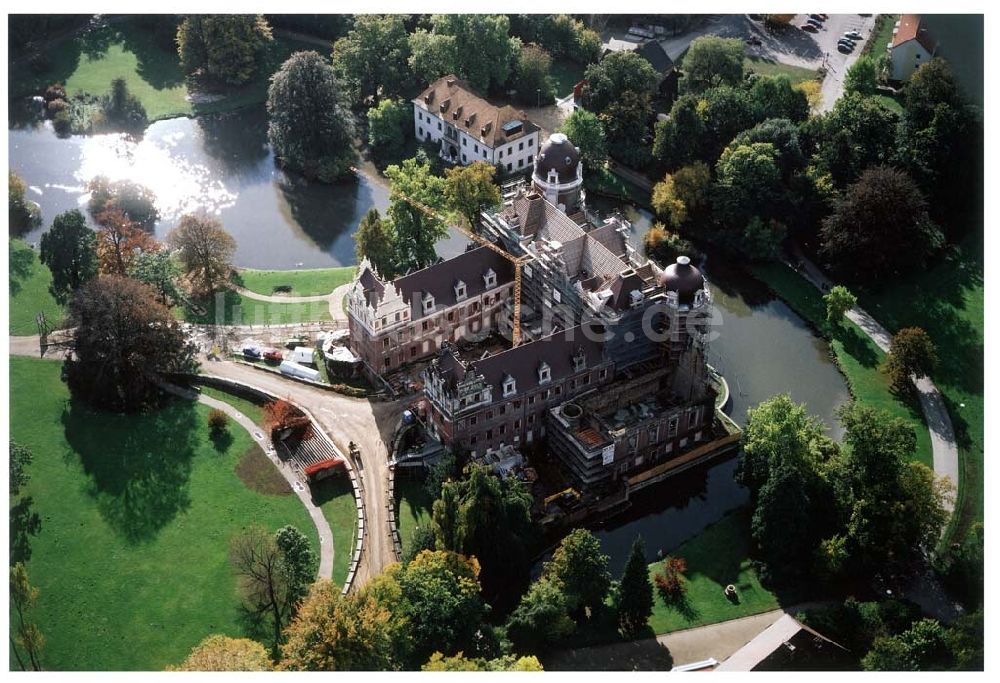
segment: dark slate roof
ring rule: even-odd
[[[384,293],[384,285],[368,267],[359,275],[359,282],[362,287],[366,302],[369,306],[374,308],[383,297]]]
[[[704,277],[698,268],[690,264],[689,258],[685,256],[679,256],[676,263],[670,265],[662,273],[659,284],[667,290],[676,292],[680,303],[689,304],[693,302],[695,293],[705,287]]]
[[[611,288],[613,295],[608,304],[616,310],[622,311],[631,307],[631,292],[637,290],[641,292],[644,288],[645,284],[643,280],[638,274],[632,272],[623,278],[621,273],[616,279]]]
[[[568,183],[576,180],[580,157],[579,152],[566,135],[559,133],[554,133],[542,146],[535,161],[534,176],[546,182],[550,170],[556,170],[559,183]]]
[[[427,291],[434,296],[436,306],[448,307],[457,303],[454,286],[460,280],[465,283],[467,299],[477,296],[486,291],[484,276],[487,271],[491,269],[497,274],[497,287],[514,281],[514,269],[510,261],[487,247],[482,246],[463,253],[455,257],[399,278],[393,282],[406,303],[413,304],[413,294],[419,294],[421,299]],[[417,319],[423,315],[414,315]]]
[[[653,40],[645,43],[636,52],[646,59],[660,75],[665,75],[674,69],[674,63],[658,41]]]
[[[599,335],[594,331],[586,333],[580,325],[519,346],[469,364],[468,371],[481,374],[487,383],[494,387],[494,396],[499,397],[503,394],[503,383],[505,376],[510,375],[515,379],[518,395],[539,388],[538,369],[544,361],[550,366],[552,383],[574,373],[573,356],[579,348],[583,350],[588,368],[593,368],[603,361],[603,341],[596,341]]]

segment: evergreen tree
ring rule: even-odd
[[[628,637],[635,637],[647,628],[647,622],[652,613],[654,601],[653,586],[649,578],[648,568],[645,553],[645,545],[641,536],[637,536],[633,544],[630,555],[620,582],[617,605],[619,625],[623,633]]]

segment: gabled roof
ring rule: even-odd
[[[466,285],[466,298],[472,298],[487,291],[484,276],[491,269],[496,275],[496,287],[513,282],[514,277],[513,266],[507,259],[487,247],[483,246],[465,252],[455,257],[394,280],[392,284],[399,292],[405,302],[411,303],[414,294],[419,293],[422,298],[429,293],[434,297],[435,305],[447,307],[458,303],[455,290],[456,282],[461,281]]]
[[[911,14],[903,14],[899,21],[899,27],[893,37],[892,46],[896,47],[910,40],[916,39],[920,45],[924,47],[928,52],[933,53],[936,49],[937,43],[926,29],[922,27],[921,15]]]
[[[658,41],[653,40],[645,43],[636,51],[639,55],[645,58],[661,76],[665,75],[674,69],[674,63]]]
[[[443,77],[432,83],[413,101],[414,105],[447,121],[452,125],[492,148],[517,140],[540,129],[527,118],[525,113],[507,105],[500,107],[493,105],[475,93],[466,82],[452,74]],[[521,124],[514,133],[505,132],[505,126],[519,120]]]

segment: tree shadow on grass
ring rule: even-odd
[[[150,38],[149,32],[126,23],[121,26],[117,39],[122,41],[123,49],[135,55],[137,62],[137,74],[154,89],[159,90],[180,86],[184,83],[185,77],[180,65],[176,52],[168,52],[155,40]]]
[[[66,457],[72,461],[78,459],[89,479],[87,490],[95,499],[102,518],[130,543],[139,543],[151,540],[180,513],[190,506],[189,482],[196,445],[195,434],[199,431],[198,416],[193,404],[180,400],[171,401],[163,408],[139,415],[118,415],[96,411],[76,399],[70,401],[62,416],[66,439],[71,447]]]
[[[35,266],[36,256],[32,250],[25,248],[16,248],[14,242],[9,242],[9,280],[10,294],[15,297],[23,288],[24,282],[31,277]]]
[[[833,331],[833,337],[842,343],[845,351],[863,367],[868,368],[875,368],[878,363],[878,357],[870,342],[856,327],[843,324],[836,326]]]
[[[19,500],[9,511],[10,536],[9,541],[10,563],[14,564],[18,562],[28,562],[31,556],[30,537],[38,534],[41,529],[41,519],[38,513],[32,510],[33,501],[32,497],[28,496]]]

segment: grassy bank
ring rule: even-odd
[[[863,54],[870,54],[879,55],[883,54],[888,44],[892,41],[895,22],[899,19],[899,14],[880,14],[876,19],[870,38],[863,48]]]
[[[405,552],[412,538],[413,534],[418,527],[426,527],[430,525],[433,501],[425,489],[422,479],[397,478],[395,482],[395,490],[397,509],[396,517],[401,543]]]
[[[752,71],[763,76],[787,76],[793,84],[818,79],[818,70],[786,64],[775,61],[749,57],[744,59],[744,70],[748,72]]]
[[[608,197],[636,204],[643,207],[649,208],[650,197],[648,193],[614,173],[609,168],[603,168],[584,174],[584,186],[586,190]]]
[[[968,236],[950,253],[929,268],[918,270],[909,276],[897,279],[876,293],[859,293],[860,304],[891,332],[910,326],[919,326],[926,330],[936,344],[940,363],[932,378],[946,400],[958,440],[960,459],[960,496],[956,506],[958,530],[965,531],[974,521],[983,521],[984,475],[984,288],[983,234],[980,228]]]
[[[744,617],[779,608],[778,596],[762,587],[749,560],[750,529],[749,510],[741,509],[728,515],[670,553],[673,557],[681,557],[688,563],[685,578],[686,592],[680,603],[668,606],[657,592],[653,612],[648,625],[658,634]],[[729,583],[736,587],[738,597],[734,602],[724,596],[724,590]],[[659,571],[662,563],[658,562],[650,565],[650,580]]]
[[[176,309],[177,316],[191,323],[206,324],[247,325],[281,325],[327,321],[331,320],[328,300],[299,303],[282,303],[261,301],[244,296],[232,290],[228,290],[203,302],[197,311],[192,307]]]
[[[832,326],[825,321],[826,312],[821,293],[807,281],[783,263],[754,266],[753,272],[802,317],[816,327],[829,341],[837,363],[845,377],[852,395],[858,401],[883,410],[910,423],[917,436],[916,459],[931,467],[932,463],[930,436],[919,407],[915,402],[911,404],[900,399],[891,391],[887,376],[879,369],[886,355],[855,324],[845,319],[840,325]]]
[[[357,509],[352,485],[347,477],[327,478],[312,486],[313,500],[321,509],[331,528],[334,545],[333,581],[338,585],[343,586],[347,578],[356,536],[357,520]]]
[[[143,103],[150,121],[180,116],[185,116],[229,110],[265,101],[269,78],[289,55],[298,50],[316,49],[314,45],[284,37],[276,37],[265,54],[258,76],[246,85],[202,98],[192,97],[191,86],[181,70],[176,50],[158,43],[149,32],[131,20],[125,20],[61,40],[45,48],[49,63],[43,71],[37,72],[24,63],[13,65],[10,75],[9,93],[12,98],[40,94],[50,83],[63,82],[69,95],[84,92],[99,96],[109,92],[112,79],[125,78],[131,92]]]
[[[314,525],[294,495],[267,495],[250,490],[235,473],[244,456],[258,448],[243,430],[230,429],[229,437],[212,441],[205,421],[209,408],[179,399],[149,414],[124,416],[96,412],[72,400],[60,379],[61,363],[16,357],[10,360],[12,437],[32,449],[35,458],[28,469],[31,479],[23,493],[42,520],[39,534],[30,538],[29,576],[41,593],[33,616],[46,640],[42,662],[48,670],[157,670],[182,660],[195,644],[212,632],[238,637],[247,634],[240,617],[236,578],[228,562],[229,539],[253,524],[272,530],[287,524],[296,525],[319,548]]]
[[[259,404],[242,397],[235,395],[214,387],[203,385],[199,387],[201,394],[227,403],[251,419],[255,424],[260,426],[264,424],[264,412],[263,407]]]
[[[355,265],[346,267],[297,270],[265,270],[243,269],[239,271],[240,282],[243,287],[253,292],[265,295],[277,294],[280,288],[290,288],[280,293],[290,296],[303,296],[326,295],[330,293],[337,287],[352,281],[356,271]]]
[[[58,327],[62,320],[65,312],[63,306],[56,302],[49,291],[52,277],[48,267],[41,263],[36,252],[24,241],[12,238],[9,242],[9,278],[8,282],[9,320],[9,335],[37,335],[36,314],[44,311],[48,324]]]

